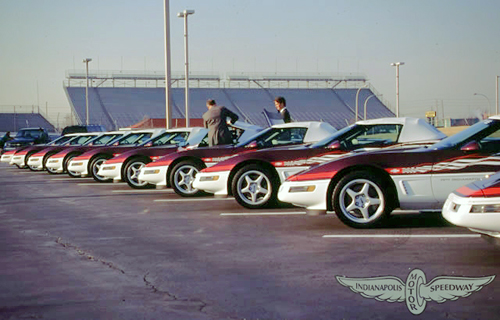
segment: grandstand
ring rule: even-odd
[[[38,113],[20,113],[17,111],[14,113],[0,113],[0,131],[5,132],[9,131],[12,132],[16,132],[20,129],[28,127],[41,127],[47,129],[48,132],[56,132],[55,128],[42,114]]]
[[[273,101],[276,96],[284,96],[293,120],[297,121],[316,120],[328,122],[338,129],[355,122],[356,106],[356,96],[359,92],[358,105],[358,121],[364,118],[364,103],[367,103],[367,119],[395,116],[393,112],[379,99],[380,95],[368,84],[363,76],[343,75],[332,76],[324,75],[233,75],[229,74],[222,77],[217,75],[191,75],[189,79],[190,91],[190,108],[189,113],[190,119],[199,119],[207,109],[205,103],[208,98],[214,98],[219,105],[226,106],[239,115],[241,120],[258,125],[267,126],[266,120],[262,112],[264,108],[270,111],[275,111]],[[88,95],[89,111],[89,123],[100,124],[111,130],[121,127],[128,127],[147,118],[165,118],[165,76],[159,72],[150,73],[102,71],[88,74],[90,82]],[[73,113],[79,123],[86,123],[86,73],[68,71],[64,87]],[[172,107],[172,119],[185,118],[185,108],[184,75],[173,76],[171,89]]]

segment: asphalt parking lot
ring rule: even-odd
[[[395,277],[408,285],[407,278],[414,268],[423,271],[427,283],[440,276],[479,278],[500,274],[500,250],[467,230],[446,224],[437,213],[397,212],[387,227],[369,230],[356,230],[345,226],[333,215],[310,217],[300,208],[291,207],[269,210],[250,210],[242,208],[232,199],[216,199],[211,197],[181,198],[170,190],[133,190],[125,184],[102,184],[90,179],[73,179],[66,175],[51,175],[45,172],[34,172],[0,164],[0,250],[0,319],[409,319],[497,319],[500,312],[500,278],[467,296],[443,302],[427,301],[421,314],[413,315],[407,303],[380,301],[354,292],[340,283],[335,276],[352,278]]]

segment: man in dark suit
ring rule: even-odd
[[[285,98],[280,96],[281,97],[276,97],[274,101],[276,109],[277,109],[282,118],[285,123],[287,123],[291,122],[291,117],[286,107],[286,102]]]
[[[204,127],[209,129],[208,136],[208,142],[209,146],[229,144],[233,143],[232,135],[227,125],[227,118],[230,118],[230,122],[233,123],[237,121],[239,117],[234,113],[225,107],[216,105],[215,100],[209,99],[206,104],[208,109],[208,111],[203,114]]]

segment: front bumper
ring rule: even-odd
[[[119,182],[122,180],[121,177],[121,169],[123,165],[123,163],[117,163],[109,164],[103,163],[105,164],[102,164],[98,172],[98,175],[101,176],[108,178],[112,178],[114,183],[115,182]]]
[[[68,166],[68,170],[74,172],[80,173],[81,178],[82,177],[87,177],[89,173],[88,172],[88,168],[89,160],[80,160],[74,159],[69,162]]]
[[[148,166],[141,168],[138,178],[139,181],[148,183],[156,185],[158,187],[166,187],[167,183],[167,176],[168,166],[161,166],[147,167]]]
[[[194,188],[208,192],[218,196],[228,196],[228,182],[230,171],[222,171],[220,172],[212,172],[206,173],[202,172],[198,172],[193,183],[193,188]]]
[[[28,166],[32,168],[37,170],[41,170],[44,169],[43,166],[43,156],[31,156],[28,160]]]
[[[63,164],[64,158],[57,158],[49,157],[46,163],[46,167],[52,169],[54,173],[55,172],[57,173],[61,173],[64,171],[63,168]]]
[[[11,158],[9,164],[14,165],[16,165],[20,167],[24,167],[26,165],[25,162],[26,155],[18,155],[14,154]]]
[[[13,153],[6,153],[2,154],[2,155],[0,159],[0,162],[9,163],[10,165],[10,162],[13,156]]]
[[[325,180],[301,181],[286,181],[282,183],[278,192],[278,198],[280,201],[290,203],[297,206],[305,207],[309,210],[326,212],[327,208],[327,190],[331,180],[327,179]],[[313,189],[309,191],[297,192],[290,192],[290,190],[307,189]]]
[[[500,212],[478,213],[470,213],[472,206],[479,206],[496,205],[500,204],[500,198],[496,197],[491,198],[477,197],[466,198],[459,196],[454,193],[451,193],[443,206],[442,213],[443,216],[446,220],[455,225],[468,228],[473,231],[492,236],[500,234]]]

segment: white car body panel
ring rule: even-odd
[[[152,168],[145,167],[141,169],[138,178],[139,181],[144,181],[148,183],[153,184],[160,188],[165,187],[166,187],[167,183],[167,177],[166,179],[168,168],[170,166],[158,166],[154,167],[150,167]],[[156,171],[158,170],[158,172],[156,173],[151,173]]]
[[[500,212],[484,213],[470,213],[471,207],[474,205],[486,206],[484,205],[496,205],[500,204],[500,197],[491,197],[487,198],[483,197],[462,197],[454,193],[450,193],[442,209],[442,214],[444,218],[455,225],[468,228],[472,231],[488,235],[496,238],[500,238]]]
[[[41,170],[43,169],[43,165],[42,160],[43,162],[43,157],[39,156],[33,156],[28,159],[28,166],[29,166],[37,170]]]
[[[87,177],[89,173],[88,172],[88,165],[89,161],[87,160],[76,160],[78,161],[73,160],[69,162],[68,166],[68,170],[74,172],[79,173],[81,177]]]
[[[1,159],[0,157],[0,162],[9,163],[10,163],[10,162],[12,158],[13,154],[2,154]]]
[[[52,170],[52,172],[58,173],[62,173],[63,171],[63,158],[56,158],[52,156],[47,159],[46,166],[47,168],[51,168]]]
[[[14,156],[12,156],[9,162],[10,165],[13,165],[24,166],[25,160],[26,155],[18,155],[14,154]]]
[[[328,178],[323,180],[305,181],[286,181],[283,183],[281,185],[278,192],[278,199],[283,202],[291,203],[299,206],[306,207],[310,210],[314,210],[327,211],[327,202],[326,196],[328,188],[330,181]],[[289,191],[291,187],[303,187],[306,186],[315,186],[314,191],[310,192],[294,192],[290,193]]]
[[[112,178],[114,183],[115,182],[120,182],[121,180],[121,169],[123,165],[123,163],[117,163],[109,164],[103,163],[99,169],[98,174],[99,175],[108,178]]]

